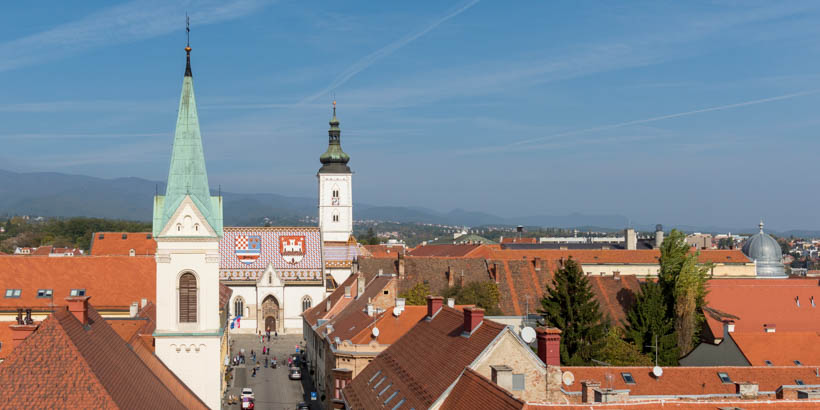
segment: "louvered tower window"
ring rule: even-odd
[[[179,322],[184,323],[195,323],[197,320],[197,285],[195,276],[191,273],[185,273],[180,277],[179,284]]]

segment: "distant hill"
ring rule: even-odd
[[[141,221],[149,221],[152,213],[151,197],[156,191],[165,192],[165,183],[132,177],[112,179],[48,172],[22,173],[0,170],[0,215],[32,215],[52,217],[86,216]],[[588,215],[576,213],[562,216],[537,215],[522,217],[503,217],[486,213],[457,209],[447,212],[441,212],[422,207],[379,206],[356,202],[354,210],[355,220],[368,220],[467,226],[500,225],[512,226],[516,225],[569,228],[594,227],[604,230],[620,230],[629,223],[629,219],[621,215]],[[222,191],[226,225],[258,225],[265,218],[271,218],[274,225],[289,225],[305,223],[305,217],[317,217],[317,198],[292,197],[269,193],[243,194]],[[725,232],[729,229],[713,229],[686,226],[686,231]],[[806,231],[784,233],[805,236],[819,236],[820,232]],[[635,225],[637,229],[651,231],[655,224],[645,225]]]

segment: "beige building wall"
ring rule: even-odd
[[[528,350],[508,328],[492,348],[476,361],[478,362],[470,368],[492,381],[492,365],[505,365],[512,368],[512,374],[525,374],[525,390],[509,390],[515,397],[526,402],[537,402],[546,400],[546,368],[537,357],[535,353]]]
[[[585,273],[590,276],[613,276],[616,272],[622,275],[630,275],[643,278],[650,277],[657,277],[659,273],[660,267],[658,264],[582,264],[582,268]],[[714,277],[755,277],[755,268],[754,263],[748,263],[728,264],[718,263],[713,266],[710,274]]]

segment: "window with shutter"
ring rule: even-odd
[[[185,273],[180,277],[179,284],[179,322],[184,323],[195,323],[197,320],[197,288],[196,279],[194,275],[190,273]]]

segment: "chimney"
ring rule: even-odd
[[[492,382],[509,392],[512,392],[512,368],[505,365],[491,365],[491,376]]]
[[[614,270],[613,275],[614,280],[619,281],[621,278],[621,273],[619,271],[615,271]]]
[[[447,273],[448,287],[453,287],[454,285],[454,273],[452,267],[453,266],[448,266]]]
[[[139,310],[139,302],[133,302],[130,306],[130,312],[129,310],[130,317],[134,318],[137,317]]]
[[[776,324],[765,324],[763,325],[764,329],[764,332],[768,333],[772,333],[776,332]]]
[[[27,337],[31,334],[38,328],[39,324],[15,324],[9,326],[12,331],[12,338],[11,351],[15,348]]]
[[[759,384],[756,382],[736,382],[736,393],[740,395],[741,399],[756,399],[758,395],[759,389]]]
[[[398,269],[399,279],[404,279],[405,277],[405,259],[403,253],[399,253],[398,258]]]
[[[142,298],[141,301],[141,308],[145,308],[147,306],[148,300],[147,298]]]
[[[79,321],[84,325],[88,325],[88,301],[90,298],[90,296],[70,296],[65,298],[68,303],[68,309],[75,317]]]
[[[372,303],[368,303],[366,307],[366,311],[368,316],[371,317],[373,317],[374,313],[374,307]]]
[[[600,388],[600,382],[589,380],[581,380],[582,391],[582,395],[581,399],[582,403],[591,403],[595,401],[595,390]]]
[[[443,298],[439,296],[431,296],[429,295],[426,297],[427,301],[427,318],[432,319],[438,312],[441,308],[443,304]]]
[[[463,311],[464,322],[463,323],[463,333],[470,335],[481,323],[483,319],[484,314],[484,310],[480,308],[476,307],[465,307]]]
[[[365,280],[364,275],[360,274],[357,279],[357,298],[361,297],[364,294],[365,290]]]
[[[655,247],[656,249],[660,249],[664,239],[664,235],[663,228],[661,224],[657,224],[655,230]]]
[[[637,238],[635,230],[632,228],[628,228],[624,230],[625,249],[630,250],[637,250]]]
[[[453,308],[455,307],[455,299],[453,298],[449,298],[448,297],[447,302],[448,307]]]
[[[561,330],[556,328],[542,328],[536,329],[537,337],[537,349],[538,357],[548,366],[560,366],[560,338]]]
[[[384,272],[383,274],[383,270],[381,267],[378,271],[378,276],[383,276]]]
[[[345,286],[345,290],[344,297],[349,298],[351,297],[351,286],[347,285],[349,286]]]
[[[396,298],[395,303],[395,307],[398,308],[402,313],[405,308],[406,303],[406,299],[404,298]]]
[[[735,322],[732,320],[724,320],[723,323],[724,338],[728,337],[728,333],[730,333],[734,332],[735,328]]]
[[[533,262],[535,271],[541,271],[541,258],[539,257],[535,257]]]
[[[358,273],[359,269],[359,264],[358,259],[357,257],[353,259],[351,269],[351,273],[354,274]]]
[[[328,297],[326,301],[326,308],[325,310],[329,312],[330,311],[332,306],[331,301],[332,300]]]

